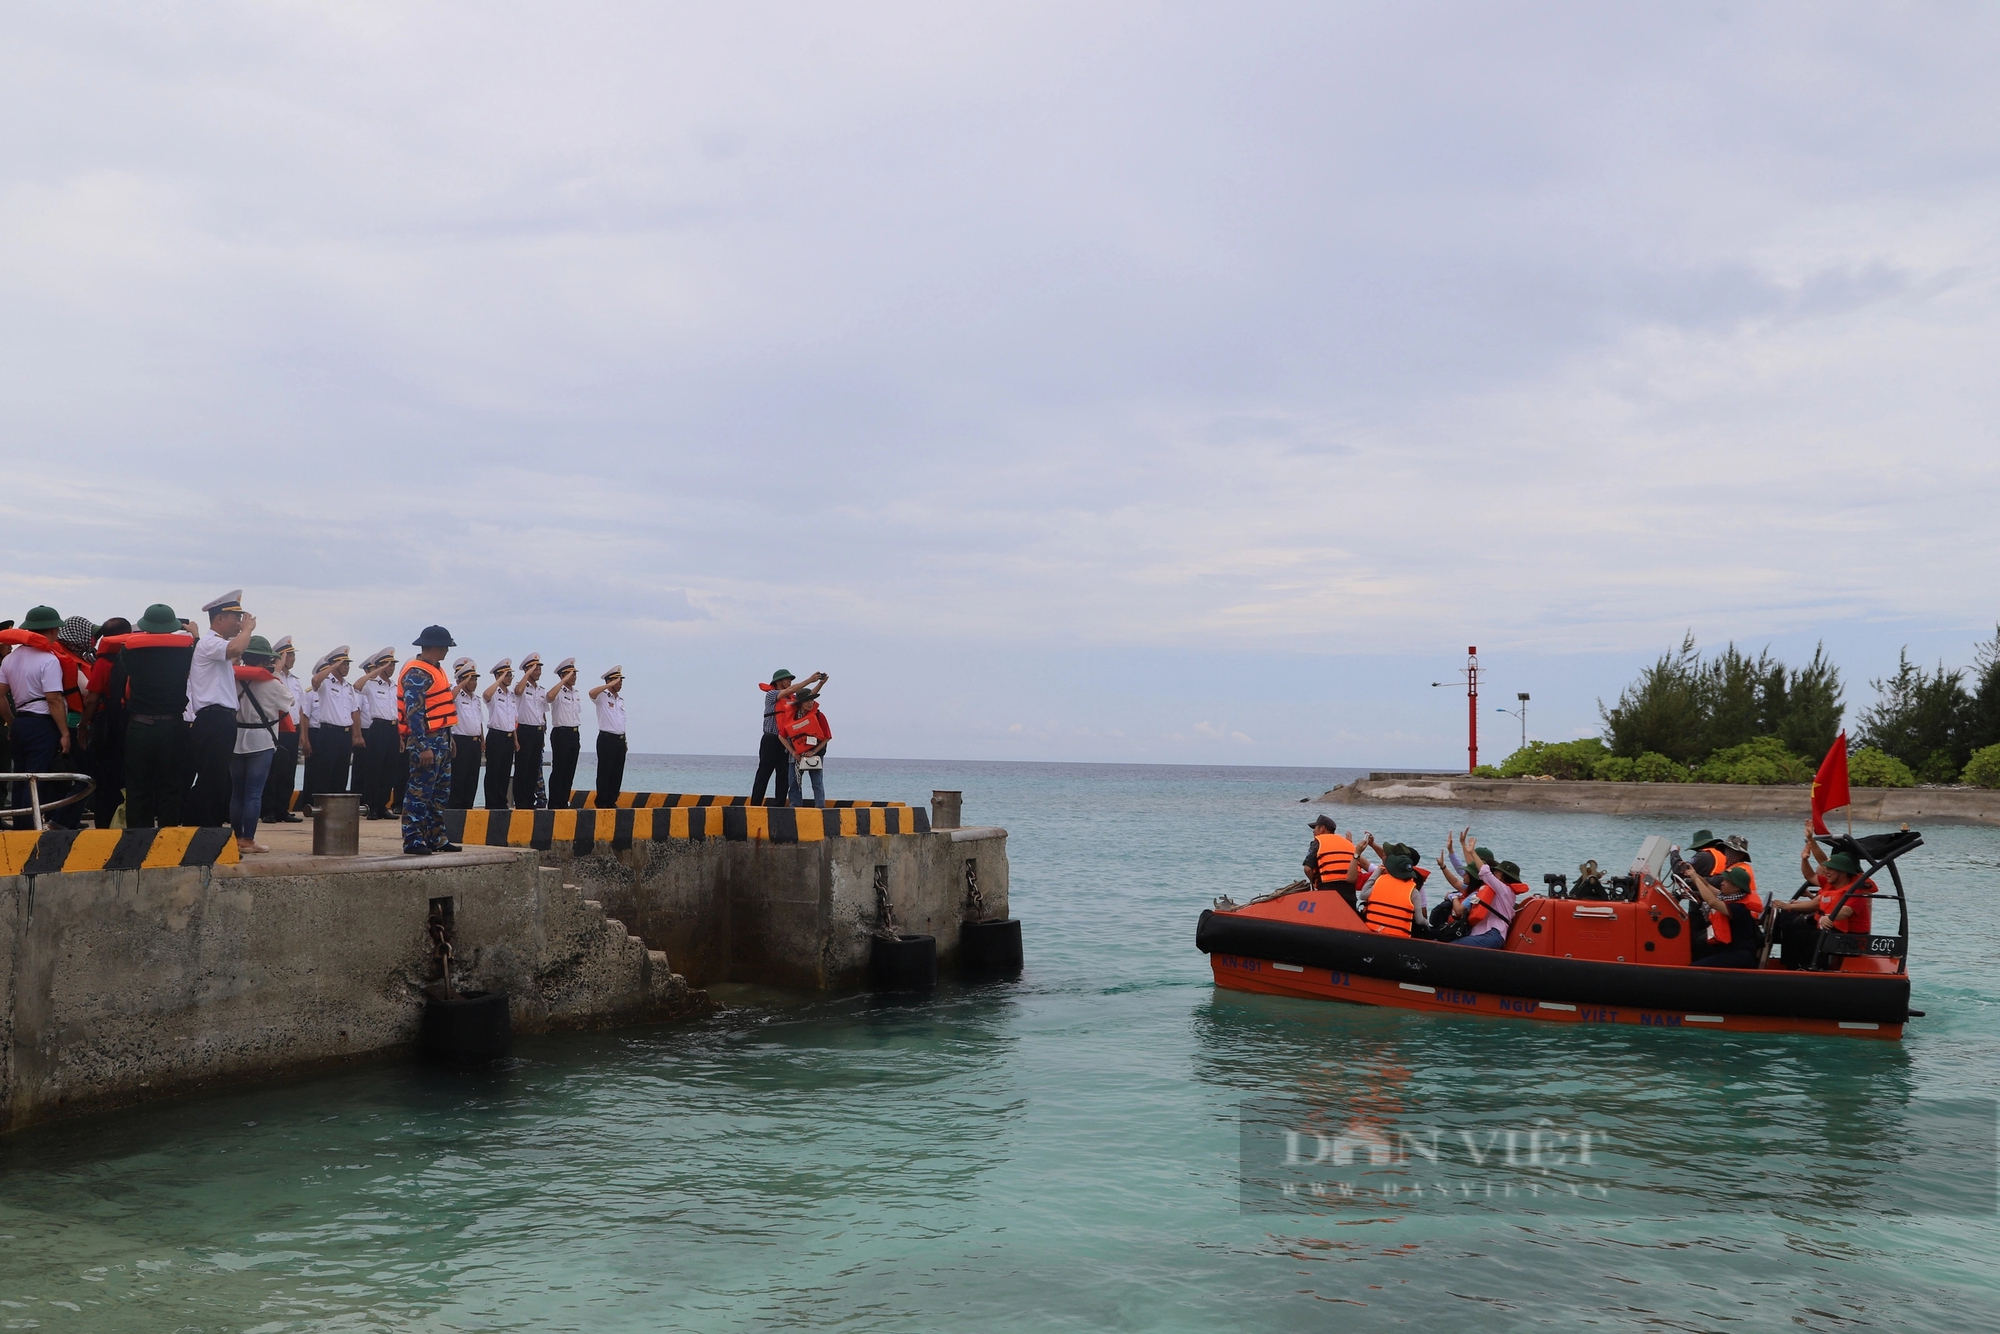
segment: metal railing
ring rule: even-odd
[[[0,820],[23,814],[32,814],[33,830],[40,831],[46,828],[44,817],[46,813],[86,800],[96,789],[95,780],[89,775],[78,773],[47,772],[43,773],[0,773],[0,785],[27,784],[29,794],[29,806],[0,808]],[[80,790],[73,791],[51,802],[43,803],[40,798],[40,784],[66,782],[83,785]]]

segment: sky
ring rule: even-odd
[[[769,672],[826,670],[834,755],[1438,767],[1464,762],[1466,702],[1453,673],[1480,647],[1486,760],[1519,742],[1519,723],[1494,711],[1527,691],[1534,737],[1589,735],[1626,681],[1685,632],[1804,658],[1822,640],[1847,675],[1851,718],[1899,654],[1963,665],[1999,619],[2000,377],[2000,11],[1986,4],[873,4],[90,4],[13,5],[0,65],[0,618],[41,602],[99,619],[165,600],[184,613],[239,585],[265,633],[366,652],[441,621],[480,663],[533,651],[626,670],[634,750],[751,754]]]

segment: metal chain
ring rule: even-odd
[[[876,895],[877,913],[876,933],[892,939],[900,935],[895,919],[893,905],[889,895],[886,866],[877,866],[874,872],[874,887]]]
[[[969,919],[976,921],[984,921],[986,916],[986,907],[978,883],[976,859],[967,859],[965,863],[965,873]]]

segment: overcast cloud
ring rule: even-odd
[[[756,679],[778,666],[835,673],[827,704],[846,754],[1443,765],[1462,758],[1463,701],[1431,688],[1478,642],[1495,692],[1534,691],[1536,734],[1567,738],[1682,629],[1803,654],[1825,637],[1862,700],[1902,645],[1960,662],[1995,623],[2000,92],[2000,12],[1987,5],[827,5],[191,4],[160,8],[16,4],[0,58],[0,404],[7,468],[0,617],[40,601],[99,617],[244,586],[267,631],[369,650],[442,619],[481,662],[530,649],[627,667],[636,750],[750,751]]]

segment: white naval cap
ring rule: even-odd
[[[272,646],[272,653],[274,657],[294,648],[293,639],[290,635],[279,638]]]
[[[241,603],[243,589],[238,589],[225,594],[204,605],[200,610],[209,615],[243,610]]]
[[[575,666],[575,659],[571,657],[563,660],[556,665],[555,670],[557,675]]]
[[[502,658],[493,664],[490,670],[496,675],[503,671],[507,671],[512,669],[512,663],[510,658]]]
[[[476,663],[469,657],[461,657],[453,663],[453,673],[454,679],[469,672],[477,673]]]
[[[349,647],[345,645],[340,645],[326,653],[316,663],[314,667],[315,673],[349,657]]]
[[[370,670],[394,658],[394,651],[392,647],[384,647],[361,662],[363,670]]]
[[[541,663],[542,659],[538,652],[531,652],[522,659],[520,668],[524,671],[532,665]]]
[[[613,665],[603,674],[602,679],[607,682],[614,678],[622,676],[622,667],[618,665]]]

